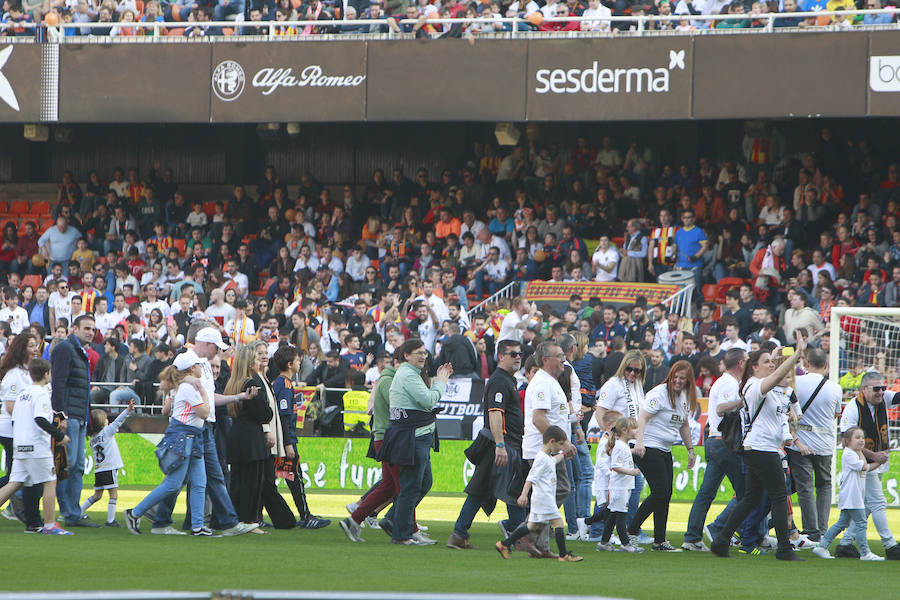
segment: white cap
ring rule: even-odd
[[[189,369],[195,365],[203,363],[203,360],[192,350],[190,349],[176,356],[172,365],[179,371],[184,371]]]
[[[211,327],[207,327],[200,330],[197,334],[195,340],[197,342],[213,343],[221,350],[226,350],[230,347],[224,343],[220,333],[217,329]]]

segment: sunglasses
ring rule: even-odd
[[[635,368],[629,366],[625,368],[625,372],[629,372],[634,373],[639,375],[643,373],[643,369],[641,368]]]
[[[505,354],[513,358],[518,358],[522,356],[522,352],[516,351],[509,351],[511,352],[506,352]]]
[[[886,390],[887,388],[887,386],[871,386],[873,391],[876,392],[882,392]]]

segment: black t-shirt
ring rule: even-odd
[[[484,394],[485,413],[496,410],[501,411],[503,415],[504,435],[504,442],[521,450],[524,431],[524,416],[521,409],[520,400],[515,378],[505,370],[497,368],[486,383]]]

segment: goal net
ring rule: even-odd
[[[841,385],[845,403],[855,398],[858,392],[860,379],[866,371],[876,370],[884,375],[887,389],[900,392],[900,308],[850,307],[834,307],[831,313],[831,327],[829,344],[830,378]],[[887,412],[890,447],[895,451],[900,450],[900,407],[889,408]]]

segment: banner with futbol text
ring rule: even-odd
[[[594,297],[600,298],[603,303],[620,304],[627,304],[634,303],[638,297],[645,297],[648,306],[663,302],[681,289],[681,285],[619,282],[560,282],[530,281],[525,288],[525,298],[530,302],[535,302],[539,306],[544,303],[568,302],[571,295],[578,294],[585,302]]]

